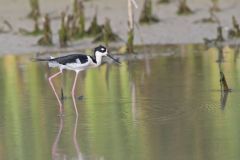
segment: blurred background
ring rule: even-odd
[[[96,20],[98,26],[106,26],[106,19],[108,19],[113,33],[120,38],[110,45],[120,47],[127,43],[129,27],[128,27],[129,13],[128,1],[123,1],[103,0],[99,1],[91,0],[73,0],[69,1],[59,0],[58,1],[52,0],[47,1],[43,0],[30,0],[26,1],[20,0],[1,0],[0,19],[0,52],[5,54],[10,53],[21,53],[45,51],[50,51],[65,45],[60,42],[61,37],[59,33],[61,29],[61,21],[62,13],[64,13],[65,23],[68,27],[69,32],[73,32],[72,34],[79,35],[77,38],[70,34],[66,41],[68,47],[80,49],[93,48],[96,42],[102,42],[96,40],[101,30],[92,31],[90,36],[88,32],[95,16]],[[193,0],[189,1],[183,0],[136,0],[137,7],[132,6],[134,29],[134,44],[138,45],[151,44],[173,44],[204,43],[203,38],[215,38],[217,34],[217,26],[223,26],[223,35],[227,36],[229,31],[232,27],[232,18],[234,15],[237,21],[240,21],[239,14],[240,3],[236,0],[231,0],[227,1],[219,0]],[[38,24],[38,30],[44,30],[45,15],[48,15],[49,21],[49,27],[51,31],[51,47],[47,44],[39,43],[39,39],[43,38],[43,33],[35,32],[35,25]],[[79,33],[74,33],[74,27],[80,29]]]

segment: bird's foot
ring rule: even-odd
[[[64,117],[64,113],[60,113],[59,112],[58,117]]]
[[[63,101],[66,100],[68,97],[67,96],[63,96],[62,98],[61,96],[61,102],[65,102]]]
[[[61,101],[62,103],[66,100],[71,98],[73,96],[63,96],[65,97],[61,97]],[[82,95],[78,96],[74,96],[77,100],[81,100],[85,97]]]

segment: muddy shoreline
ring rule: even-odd
[[[208,0],[196,0],[188,1],[189,5],[194,12],[194,14],[186,16],[180,16],[176,14],[178,4],[178,0],[173,0],[168,4],[157,4],[155,0],[153,3],[153,13],[160,19],[159,23],[148,25],[138,25],[135,29],[135,38],[134,42],[136,45],[151,44],[158,44],[162,45],[167,44],[184,44],[203,43],[203,38],[216,38],[216,33],[217,23],[194,23],[197,21],[209,17],[209,9],[212,3]],[[43,14],[48,13],[52,19],[53,18],[51,25],[53,32],[53,40],[54,46],[50,47],[42,47],[37,45],[38,36],[29,36],[23,35],[18,32],[19,28],[24,28],[28,30],[33,30],[33,21],[25,17],[30,10],[28,2],[21,0],[1,0],[0,11],[0,28],[6,28],[2,21],[7,20],[12,25],[13,29],[10,33],[0,33],[0,55],[7,54],[14,54],[31,53],[55,51],[59,51],[59,45],[57,33],[60,25],[60,21],[59,16],[61,11],[68,9],[71,10],[71,1],[58,0],[57,3],[53,0],[44,0],[40,1],[40,9]],[[93,0],[84,2],[85,6],[86,27],[87,29],[97,7],[98,19],[99,24],[103,24],[106,17],[110,19],[113,31],[119,35],[123,40],[119,42],[110,44],[111,47],[120,47],[124,45],[127,40],[127,3],[124,1],[102,0],[100,1]],[[224,36],[226,36],[227,30],[232,27],[231,17],[235,14],[237,21],[240,21],[240,2],[236,0],[231,0],[227,1],[220,0],[219,4],[222,11],[215,13],[224,29]],[[65,51],[82,50],[92,48],[98,44],[92,44],[92,38],[84,38],[70,43],[69,47],[61,49]],[[140,12],[142,8],[143,0],[138,0],[139,8],[135,10],[135,21],[139,19]]]

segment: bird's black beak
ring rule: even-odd
[[[109,54],[107,54],[108,57],[114,60],[114,62],[118,63],[119,64],[120,64],[119,60],[118,60],[114,58]]]

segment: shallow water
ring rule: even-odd
[[[218,57],[216,48],[206,50],[203,46],[195,45],[188,45],[184,46],[172,46],[166,47],[162,50],[158,48],[146,51],[150,53],[161,54],[153,59],[145,59],[125,61],[119,66],[115,65],[104,65],[97,69],[93,69],[86,72],[82,72],[78,80],[77,95],[84,97],[80,100],[76,100],[79,113],[78,119],[74,111],[73,102],[70,96],[74,73],[65,71],[63,76],[55,79],[54,84],[59,94],[62,87],[65,98],[64,103],[64,117],[58,117],[58,104],[46,78],[57,70],[50,70],[45,63],[35,63],[30,61],[30,55],[22,56],[8,55],[0,58],[0,139],[0,159],[7,160],[35,160],[60,159],[115,160],[141,160],[175,159],[179,160],[206,159],[216,160],[238,159],[240,155],[240,129],[239,125],[240,117],[240,108],[239,103],[240,89],[239,60],[233,49],[225,48],[224,53],[225,60],[223,64],[223,69],[228,82],[233,91],[226,95],[220,93],[219,70],[216,61]]]

